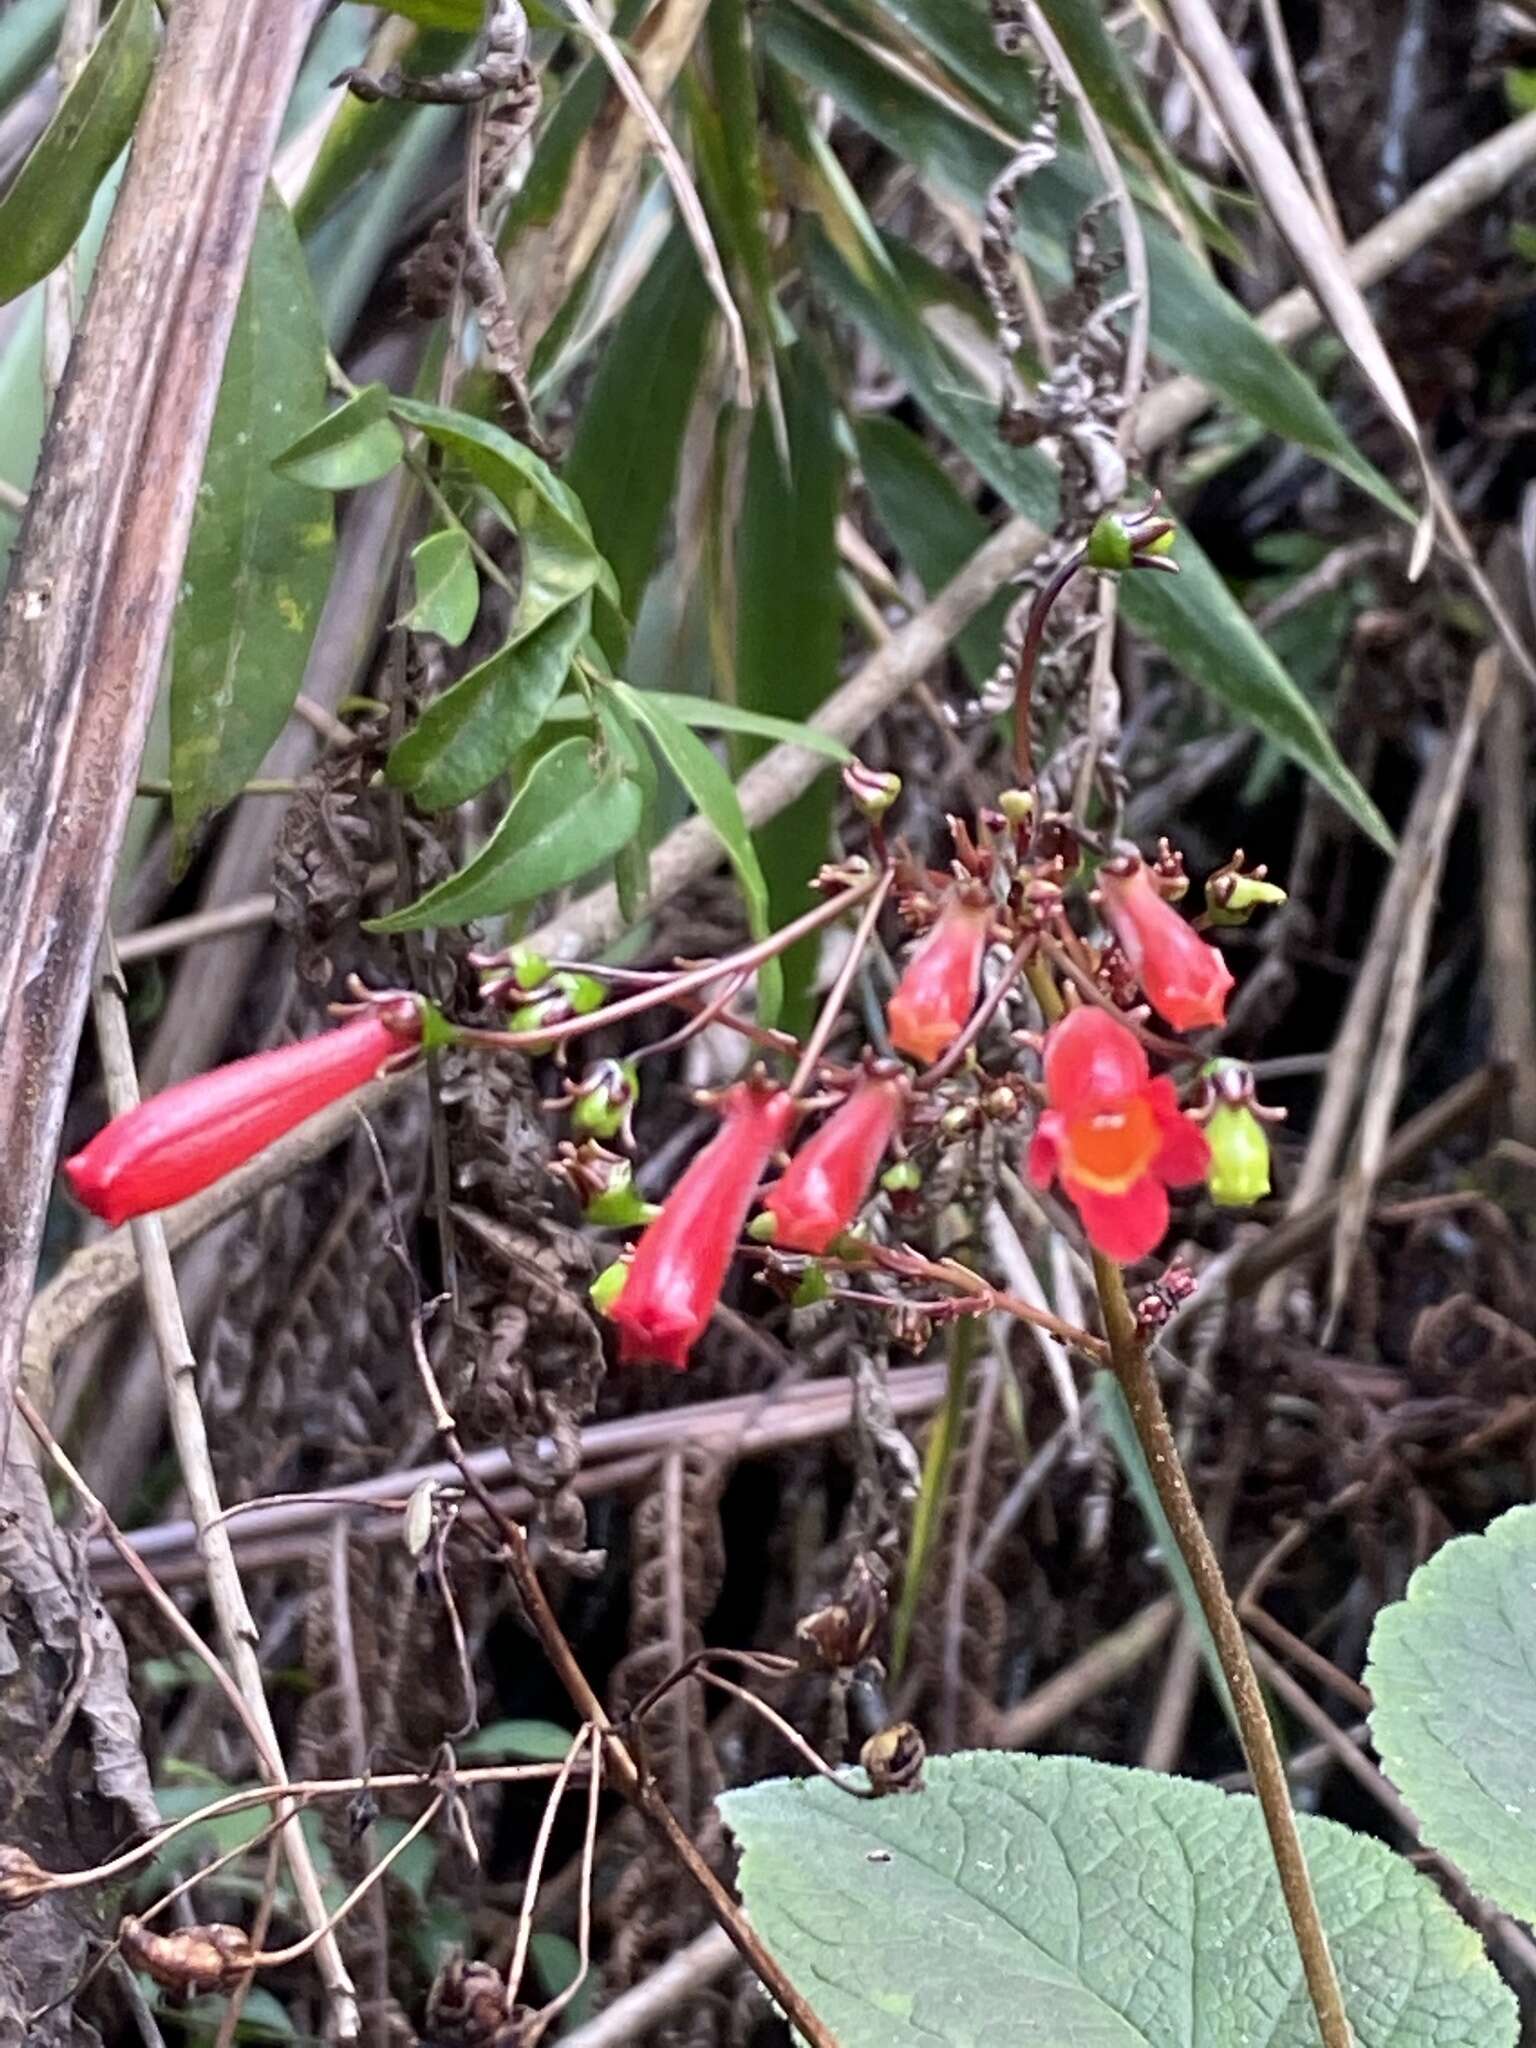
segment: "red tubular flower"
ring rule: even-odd
[[[1221,953],[1204,941],[1157,890],[1144,864],[1139,861],[1129,873],[1118,873],[1108,866],[1097,877],[1106,917],[1154,1009],[1176,1030],[1224,1024],[1227,994],[1234,979]]]
[[[774,1219],[773,1243],[782,1248],[820,1254],[851,1224],[867,1197],[879,1164],[900,1122],[907,1092],[900,1079],[863,1079],[827,1122],[796,1152],[786,1172],[765,1197],[765,1212]]]
[[[914,952],[888,1005],[887,1020],[893,1046],[924,1064],[939,1059],[961,1033],[974,1011],[991,918],[989,906],[970,902],[954,893],[946,901],[935,927]]]
[[[173,1085],[108,1123],[85,1147],[63,1163],[62,1172],[77,1201],[112,1226],[181,1201],[203,1190],[316,1112],[371,1079],[387,1059],[418,1039],[420,1027],[414,1005],[393,1005],[391,1022],[378,1009],[310,1039],[265,1051]]]
[[[684,1371],[690,1349],[707,1326],[719,1296],[731,1257],[770,1155],[784,1141],[796,1111],[788,1093],[743,1083],[728,1091],[721,1106],[722,1127],[687,1169],[638,1243],[628,1277],[610,1316],[620,1332],[620,1363],[652,1359]]]
[[[1030,1147],[1027,1171],[1037,1187],[1047,1187],[1059,1175],[1093,1245],[1107,1256],[1126,1263],[1150,1253],[1165,1234],[1170,1219],[1166,1187],[1190,1185],[1205,1177],[1210,1151],[1203,1131],[1180,1111],[1172,1083],[1166,1076],[1151,1077],[1144,1049],[1129,1029],[1104,1010],[1086,1006],[1067,1015],[1046,1038],[1044,1072],[1049,1107],[1042,1113]]]

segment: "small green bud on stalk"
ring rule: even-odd
[[[630,1260],[627,1253],[608,1266],[593,1280],[588,1289],[589,1298],[595,1310],[601,1315],[608,1316],[621,1295],[629,1275]]]
[[[1212,1200],[1221,1207],[1247,1207],[1270,1193],[1270,1150],[1267,1132],[1250,1107],[1222,1105],[1213,1111],[1205,1127],[1211,1155],[1207,1184]]]

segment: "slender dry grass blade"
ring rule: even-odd
[[[1446,771],[1429,833],[1414,863],[1410,898],[1388,988],[1376,1052],[1364,1093],[1364,1104],[1354,1157],[1343,1187],[1333,1245],[1329,1319],[1330,1333],[1341,1310],[1389,1137],[1425,963],[1444,858],[1484,720],[1499,684],[1499,654],[1491,647],[1479,657],[1457,731],[1448,743]]]
[[[1434,498],[1428,456],[1405,391],[1344,256],[1206,0],[1166,0],[1170,31],[1205,85],[1223,123],[1229,145],[1323,309],[1410,448],[1424,475],[1427,500]],[[1415,545],[1413,575],[1421,570],[1433,541],[1433,506],[1421,524]]]

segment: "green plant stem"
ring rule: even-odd
[[[921,1484],[914,1515],[908,1562],[899,1603],[892,1620],[891,1667],[893,1680],[901,1675],[918,1603],[937,1544],[953,1463],[962,1430],[970,1367],[976,1348],[976,1325],[968,1318],[954,1322],[950,1336],[946,1393],[925,1452]]]
[[[1123,1391],[1161,1503],[1199,1598],[1231,1696],[1250,1774],[1262,1811],[1308,1990],[1325,2048],[1354,2048],[1354,2040],[1299,1839],[1285,1772],[1243,1632],[1214,1550],[1199,1516],[1147,1351],[1129,1303],[1120,1266],[1095,1251],[1092,1261],[1110,1349],[1111,1366]]]

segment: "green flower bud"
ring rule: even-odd
[[[621,1257],[604,1269],[590,1285],[588,1290],[589,1298],[598,1314],[609,1315],[625,1287],[629,1272],[629,1261]]]
[[[534,1031],[592,1013],[602,1005],[605,993],[603,985],[592,976],[560,971],[549,977],[544,991],[534,1001],[520,1005],[508,1018],[508,1028],[515,1032]],[[533,1054],[547,1052],[557,1041],[550,1039],[532,1045],[526,1049]]]
[[[818,1261],[811,1261],[790,1300],[790,1307],[797,1309],[811,1307],[827,1299],[831,1291],[824,1269]]]
[[[747,1227],[746,1235],[756,1243],[767,1244],[773,1243],[777,1235],[777,1218],[770,1208],[762,1211],[753,1218]]]
[[[1270,1147],[1264,1126],[1248,1106],[1222,1104],[1213,1111],[1205,1127],[1211,1155],[1206,1185],[1213,1201],[1222,1207],[1247,1207],[1270,1192]]]
[[[1206,922],[1218,926],[1246,925],[1254,909],[1281,905],[1287,901],[1287,892],[1257,874],[1252,875],[1227,870],[1209,879],[1206,886]]]
[[[627,1128],[639,1093],[637,1069],[634,1062],[606,1059],[597,1063],[584,1078],[572,1101],[571,1120],[573,1128],[584,1137],[611,1139]]]
[[[660,1213],[659,1207],[646,1201],[633,1184],[632,1173],[615,1173],[609,1186],[589,1200],[583,1209],[583,1220],[594,1225],[628,1227],[648,1223]]]
[[[1009,825],[1016,829],[1033,821],[1036,805],[1033,791],[1012,788],[1000,792],[996,805]]]
[[[531,991],[541,986],[552,973],[552,963],[545,957],[529,947],[519,944],[512,948],[508,957],[508,968],[517,986],[524,991]]]
[[[1105,513],[1096,521],[1089,535],[1086,550],[1086,561],[1092,568],[1114,572],[1129,569],[1132,563],[1133,541],[1124,521],[1115,514]]]
[[[860,813],[868,822],[876,822],[885,816],[900,795],[902,787],[901,778],[894,773],[874,771],[856,758],[843,769],[843,784]]]
[[[908,1159],[894,1163],[880,1176],[879,1185],[885,1192],[895,1194],[916,1192],[922,1185],[921,1171],[915,1161]]]
[[[1149,540],[1137,544],[1136,552],[1142,555],[1158,557],[1170,555],[1177,541],[1177,529],[1170,527],[1166,531]]]

